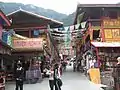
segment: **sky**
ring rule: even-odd
[[[41,7],[47,9],[51,9],[64,14],[68,14],[67,15],[72,13],[76,11],[77,6],[78,2],[80,4],[115,4],[119,2],[120,2],[120,0],[0,0],[2,2],[13,2],[27,4],[33,4],[33,5]]]

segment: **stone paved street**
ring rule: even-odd
[[[86,77],[82,74],[76,72],[74,73],[72,72],[72,68],[70,67],[68,67],[67,70],[62,77],[63,83],[62,90],[103,90],[101,89],[100,89],[98,85],[95,85],[88,81]],[[41,82],[43,83],[31,84],[25,84],[24,86],[24,90],[49,90],[48,83],[48,79],[45,79]],[[15,89],[15,84],[7,84],[6,86],[6,90],[15,90],[14,87]]]

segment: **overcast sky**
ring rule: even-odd
[[[120,2],[120,0],[0,0],[0,1],[5,2],[17,2],[15,3],[19,2],[18,3],[28,4],[32,4],[37,6],[42,7],[46,9],[51,9],[61,13],[68,14],[70,14],[76,10],[77,4],[77,3],[84,4],[97,4],[95,3],[100,4],[115,4],[119,2]]]

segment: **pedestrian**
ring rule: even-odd
[[[58,68],[60,67],[58,66],[60,65],[56,64],[54,66],[54,78],[55,90],[61,90],[62,82],[60,78],[61,77],[60,72]]]
[[[48,73],[49,75],[49,82],[50,90],[53,90],[54,88],[54,69],[52,65]]]
[[[120,90],[120,57],[118,57],[117,60],[118,62],[114,68],[113,72],[114,82],[115,90]]]
[[[20,63],[17,64],[16,75],[16,90],[18,90],[20,87],[20,90],[23,90],[23,85],[24,75],[24,71],[22,67],[22,64]]]
[[[58,70],[59,70],[61,77],[63,73],[62,67],[62,64],[60,63]]]

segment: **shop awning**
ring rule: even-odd
[[[120,42],[91,42],[92,45],[96,47],[120,47]]]

